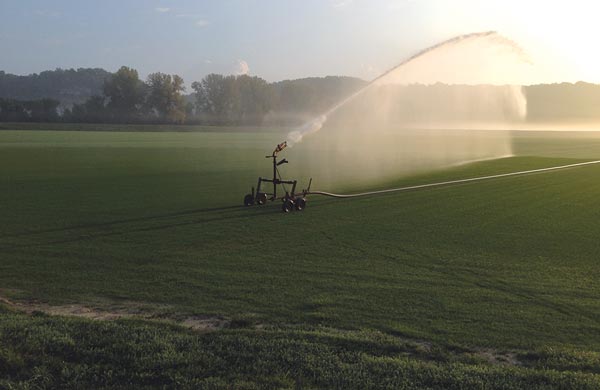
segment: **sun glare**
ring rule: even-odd
[[[598,20],[600,13],[600,3],[592,1],[574,0],[568,2],[560,1],[520,1],[516,0],[496,1],[487,1],[463,0],[459,2],[449,2],[435,1],[430,4],[431,24],[441,31],[450,29],[452,33],[445,33],[448,37],[473,31],[483,31],[494,30],[518,43],[527,53],[533,64],[532,70],[525,75],[523,84],[587,81],[592,82],[600,82],[600,51],[596,50],[597,39],[600,35],[600,24]]]
[[[600,34],[600,25],[598,19],[600,12],[600,3],[590,1],[554,2],[535,2],[521,2],[516,9],[523,11],[514,13],[519,23],[524,43],[532,54],[537,67],[545,76],[567,81],[585,81],[596,82],[600,80],[600,52],[596,49],[597,38]]]

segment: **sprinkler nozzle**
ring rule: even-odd
[[[277,146],[274,151],[272,156],[275,157],[277,156],[277,154],[287,147],[287,141],[285,141],[277,145]]]

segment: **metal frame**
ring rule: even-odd
[[[275,153],[271,156],[266,156],[266,158],[272,158],[273,170],[273,178],[271,179],[260,177],[258,179],[258,184],[257,184],[255,200],[256,201],[258,196],[261,192],[261,187],[263,182],[269,183],[273,183],[273,193],[266,193],[267,195],[271,195],[270,200],[273,201],[279,199],[277,196],[277,189],[278,185],[286,185],[284,184],[292,185],[291,194],[286,193],[286,196],[280,199],[284,199],[290,197],[295,197],[295,192],[297,184],[297,180],[282,180],[278,178],[277,171],[277,167],[288,162],[285,158],[277,163],[277,156]]]
[[[277,146],[271,155],[264,157],[272,159],[273,177],[269,178],[259,177],[256,188],[252,187],[252,193],[246,196],[251,196],[252,200],[252,204],[264,204],[267,200],[272,201],[281,199],[285,202],[289,200],[294,202],[296,198],[300,196],[304,198],[308,195],[312,181],[310,178],[309,187],[296,194],[297,180],[283,180],[279,178],[278,170],[278,166],[288,163],[287,159],[284,158],[277,162],[278,153],[287,147],[287,143],[283,142]],[[285,195],[278,196],[278,186],[291,185],[292,187],[290,192],[285,191]],[[263,192],[261,191],[264,186],[264,183],[272,183],[273,187],[272,192]]]

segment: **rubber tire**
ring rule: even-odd
[[[295,205],[295,209],[298,211],[303,211],[306,207],[306,199],[304,198],[296,198]]]
[[[293,200],[289,199],[288,199],[284,201],[283,204],[282,208],[283,212],[288,213],[294,210],[294,204]]]
[[[254,198],[251,194],[247,194],[244,198],[244,205],[248,207],[254,205]]]
[[[258,205],[262,205],[266,204],[267,200],[267,194],[265,193],[258,193],[257,196],[256,201]]]

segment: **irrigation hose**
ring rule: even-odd
[[[600,164],[600,160],[586,162],[538,169],[523,171],[501,174],[479,177],[449,181],[419,185],[410,186],[398,188],[381,190],[354,194],[338,194],[320,191],[311,191],[307,192],[307,195],[319,195],[337,198],[351,198],[375,195],[414,190],[426,188],[438,187],[456,184],[467,183],[506,177],[526,175],[546,172],[578,167],[596,164]]]

